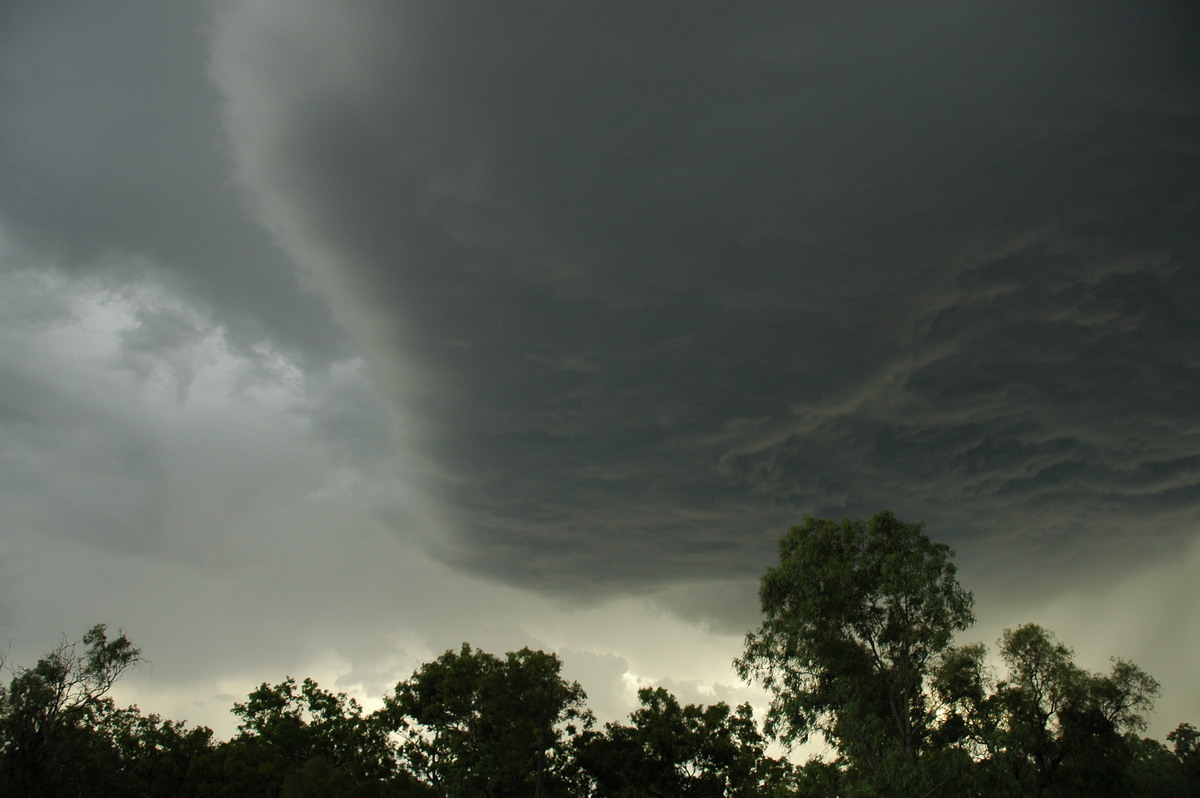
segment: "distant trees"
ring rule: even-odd
[[[1160,685],[1135,664],[1117,658],[1106,673],[1088,672],[1050,631],[1031,623],[1003,631],[995,669],[983,644],[955,645],[954,636],[972,624],[972,595],[959,585],[949,548],[926,538],[923,528],[882,512],[865,521],[808,519],[781,539],[778,562],[761,579],[762,624],[750,633],[735,666],[746,679],[760,679],[773,696],[762,727],[750,706],[684,704],[663,687],[644,687],[628,720],[596,726],[581,685],[565,679],[557,655],[525,648],[498,657],[465,644],[414,670],[371,713],[345,694],[326,691],[310,678],[262,684],[232,706],[239,730],[230,740],[215,741],[211,730],[116,706],[109,694],[117,680],[143,660],[127,637],[97,624],[75,642],[62,642],[29,667],[11,666],[8,686],[0,685],[0,795],[28,798],[135,796],[142,798],[559,798],[855,798],[862,796],[1005,798],[1136,796],[1144,798],[1200,797],[1200,730],[1183,722],[1161,742],[1140,736]],[[766,754],[770,736],[790,744],[821,734],[835,755],[798,765]]]

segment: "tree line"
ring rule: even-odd
[[[8,688],[0,687],[0,787],[6,795],[45,798],[51,796],[334,796],[678,798],[909,796],[1140,796],[1170,798],[1200,795],[1200,731],[1184,722],[1160,742],[1141,735],[1160,686],[1135,664],[1117,658],[1107,673],[1091,673],[1074,663],[1071,650],[1035,623],[1006,630],[999,643],[1000,668],[993,668],[982,644],[955,645],[954,637],[973,623],[973,596],[959,585],[949,547],[929,540],[921,527],[882,512],[866,520],[807,519],[780,540],[779,561],[761,579],[762,624],[750,632],[735,667],[743,678],[764,684],[773,699],[761,725],[749,706],[683,704],[663,687],[640,689],[638,708],[623,722],[596,723],[580,684],[564,679],[557,655],[527,648],[497,656],[464,644],[419,667],[370,712],[343,693],[329,692],[310,679],[264,683],[232,707],[239,729],[229,740],[215,740],[212,731],[115,704],[109,693],[119,678],[144,660],[127,636],[97,624],[75,642],[62,642],[31,666],[11,666]],[[833,753],[801,763],[767,755],[768,740],[794,744],[820,737]]]

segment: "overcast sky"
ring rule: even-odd
[[[1134,659],[1165,685],[1151,732],[1200,721],[1200,547],[1200,20],[1188,2],[691,3],[42,0],[0,5],[0,634],[19,663],[97,621],[124,628],[152,661],[121,688],[146,710],[231,732],[228,707],[260,682],[311,674],[325,686],[376,699],[420,664],[465,640],[497,653],[527,645],[558,651],[606,719],[631,710],[637,684],[663,683],[688,701],[761,699],[729,667],[757,616],[756,583],[786,528],[806,516],[862,517],[887,508],[953,547],[981,621],[965,638],[993,643],[1003,627],[1036,620],[1054,630],[1094,670],[1116,655]]]

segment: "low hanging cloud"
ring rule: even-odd
[[[660,5],[655,13],[574,3],[484,9],[457,3],[329,10],[319,4],[266,2],[230,7],[219,15],[212,62],[240,175],[285,248],[319,286],[392,400],[420,425],[419,443],[438,466],[430,481],[455,535],[438,550],[445,561],[516,584],[574,593],[759,571],[781,529],[804,514],[857,515],[883,506],[930,522],[936,536],[1053,563],[1086,547],[1121,557],[1171,550],[1193,534],[1198,490],[1194,355],[1197,344],[1195,74],[1168,12],[1104,18],[1066,9],[1031,15],[1015,7],[850,11],[817,2],[750,14],[740,7]]]

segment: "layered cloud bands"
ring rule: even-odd
[[[436,466],[426,477],[453,533],[437,544],[442,559],[514,583],[565,592],[759,572],[781,530],[804,514],[855,515],[883,507],[930,522],[934,535],[981,552],[1017,551],[1047,563],[1068,555],[1099,566],[1105,553],[1175,550],[1194,531],[1200,490],[1198,203],[1200,118],[1196,59],[1182,20],[1152,6],[1093,8],[954,7],[849,9],[820,3],[749,9],[741,4],[339,4],[280,0],[222,8],[211,56],[239,174],[267,225],[329,304]]]

